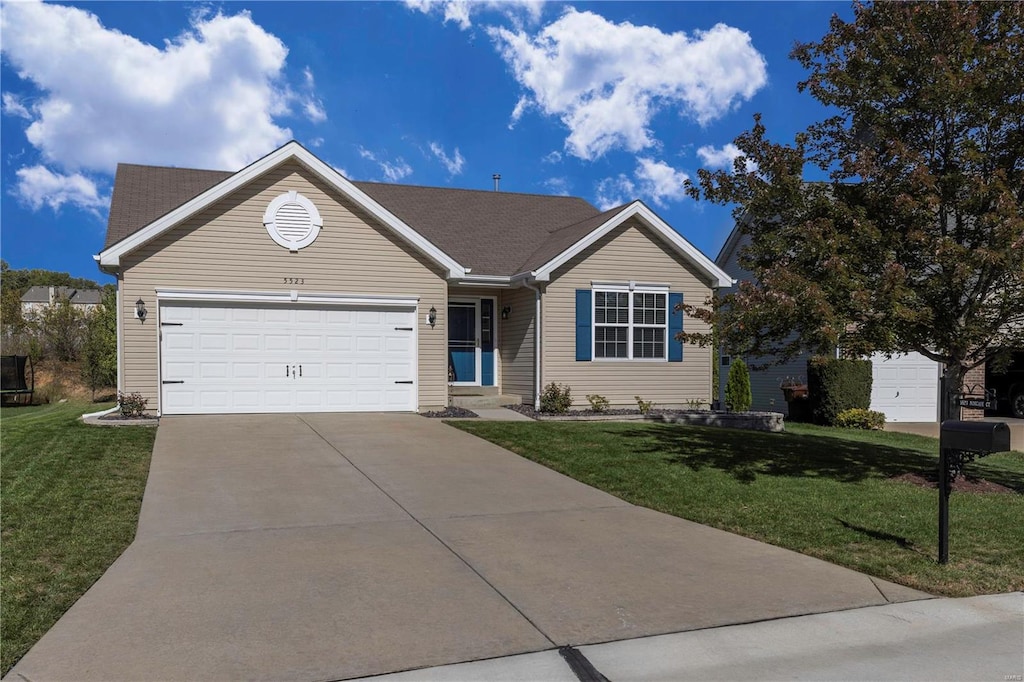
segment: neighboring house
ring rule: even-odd
[[[101,303],[102,295],[98,289],[80,289],[64,286],[32,286],[22,295],[21,300],[22,313],[27,315],[38,313],[50,306],[60,299],[66,299],[74,306],[86,312],[93,310]]]
[[[916,352],[887,358],[881,353],[871,357],[873,378],[870,409],[884,413],[888,422],[936,422],[939,412],[939,384],[941,365]],[[788,361],[760,370],[751,370],[752,409],[782,412],[788,415],[788,406],[779,387],[789,378],[802,382],[806,380],[806,367],[810,354],[801,354]],[[752,281],[752,275],[738,264],[740,251],[750,242],[750,235],[742,234],[737,225],[728,237],[716,260],[716,264],[737,281]],[[731,355],[722,350],[719,391],[723,396]],[[747,358],[748,363],[763,364],[766,358]],[[731,289],[722,288],[722,295],[730,293]]]
[[[602,212],[579,198],[352,182],[293,141],[236,173],[129,165],[117,167],[105,248],[96,258],[101,269],[118,279],[119,389],[147,397],[150,409],[161,414],[249,412],[427,410],[448,405],[450,387],[499,393],[535,405],[541,386],[553,381],[571,386],[576,405],[585,405],[586,394],[602,394],[617,406],[635,405],[636,394],[665,406],[712,397],[711,349],[682,345],[672,338],[685,323],[674,307],[683,300],[704,300],[715,288],[730,284],[727,275],[640,201]]]

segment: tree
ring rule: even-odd
[[[752,402],[752,395],[749,372],[746,364],[741,358],[737,358],[731,362],[726,384],[725,401],[728,408],[734,411],[741,412],[748,410]]]
[[[107,285],[104,289],[102,304],[87,315],[85,340],[82,350],[82,375],[94,396],[97,388],[115,386],[117,382],[117,319],[116,288]]]
[[[838,347],[846,354],[918,352],[945,365],[943,417],[950,413],[949,391],[959,390],[967,371],[990,360],[1006,363],[1010,349],[1024,345],[1024,68],[1024,3],[855,3],[853,21],[832,17],[829,32],[818,42],[797,45],[791,54],[810,74],[798,87],[837,113],[800,133],[791,145],[769,142],[761,117],[735,141],[742,153],[731,172],[701,170],[687,189],[692,197],[737,206],[733,214],[751,241],[739,261],[756,279],[707,307],[685,306],[688,313],[712,323],[726,346],[737,352],[786,360],[803,351],[830,354]],[[804,164],[816,166],[828,181],[805,182]],[[682,339],[707,345],[711,335],[687,333]]]
[[[62,362],[77,362],[85,337],[85,314],[66,297],[58,296],[52,304],[45,307],[34,317],[33,323],[36,327],[46,355]]]

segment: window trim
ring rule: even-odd
[[[669,287],[649,284],[641,285],[632,282],[628,284],[592,283],[591,292],[591,361],[618,363],[626,362],[653,363],[669,362],[669,348],[670,338],[669,327],[671,310],[669,308],[670,304]],[[624,325],[620,323],[610,324],[601,324],[596,321],[597,293],[628,293],[628,322]],[[636,324],[634,320],[634,294],[659,294],[665,296],[665,322],[661,325]],[[598,326],[623,328],[627,328],[627,357],[599,357],[596,352]],[[664,329],[663,356],[648,358],[634,358],[634,331],[636,327],[643,328]]]

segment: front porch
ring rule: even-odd
[[[447,345],[449,404],[467,409],[496,407],[533,401],[534,369],[534,292],[523,288],[461,286],[450,286],[447,307]]]

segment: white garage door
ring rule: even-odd
[[[939,364],[918,353],[910,353],[886,359],[882,353],[872,356],[873,379],[870,409],[885,413],[887,422],[936,422],[938,412],[938,394]]]
[[[415,309],[350,306],[289,306],[285,305],[166,302],[160,307],[162,414],[376,411],[411,411],[416,409]]]

